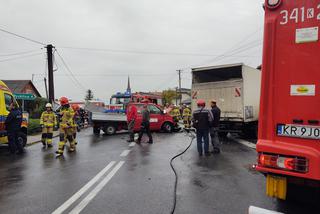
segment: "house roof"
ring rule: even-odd
[[[34,85],[31,80],[2,80],[9,88],[13,93],[22,93],[26,86],[30,84],[34,92],[37,97],[41,97],[41,95]]]

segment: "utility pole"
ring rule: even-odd
[[[179,103],[180,105],[182,101],[181,92],[181,70],[176,70],[178,71],[179,79]]]
[[[48,99],[49,98],[48,94],[47,81],[46,77],[44,77],[45,90],[46,94],[46,98]]]
[[[53,51],[52,53],[53,48],[52,44],[50,44],[46,46],[47,50],[48,69],[48,74],[49,92],[49,102],[52,103],[53,103],[55,98],[54,97],[54,85],[53,68]]]

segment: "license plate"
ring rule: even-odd
[[[299,138],[316,139],[320,139],[320,127],[318,126],[303,126],[288,124],[278,124],[277,127],[277,135],[280,136],[292,137]]]

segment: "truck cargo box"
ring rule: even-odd
[[[236,64],[216,66],[196,68],[192,69],[192,109],[196,108],[196,99],[202,99],[206,100],[207,108],[210,108],[209,104],[211,99],[215,99],[221,111],[221,120],[229,121],[248,122],[258,121],[259,107],[260,93],[261,71],[240,63],[241,64]]]

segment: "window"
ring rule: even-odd
[[[10,111],[10,106],[13,101],[14,103],[14,99],[11,95],[4,93],[5,101],[6,110],[9,111]]]
[[[148,105],[148,110],[149,110],[151,114],[161,114],[161,110],[155,106],[153,105]]]

